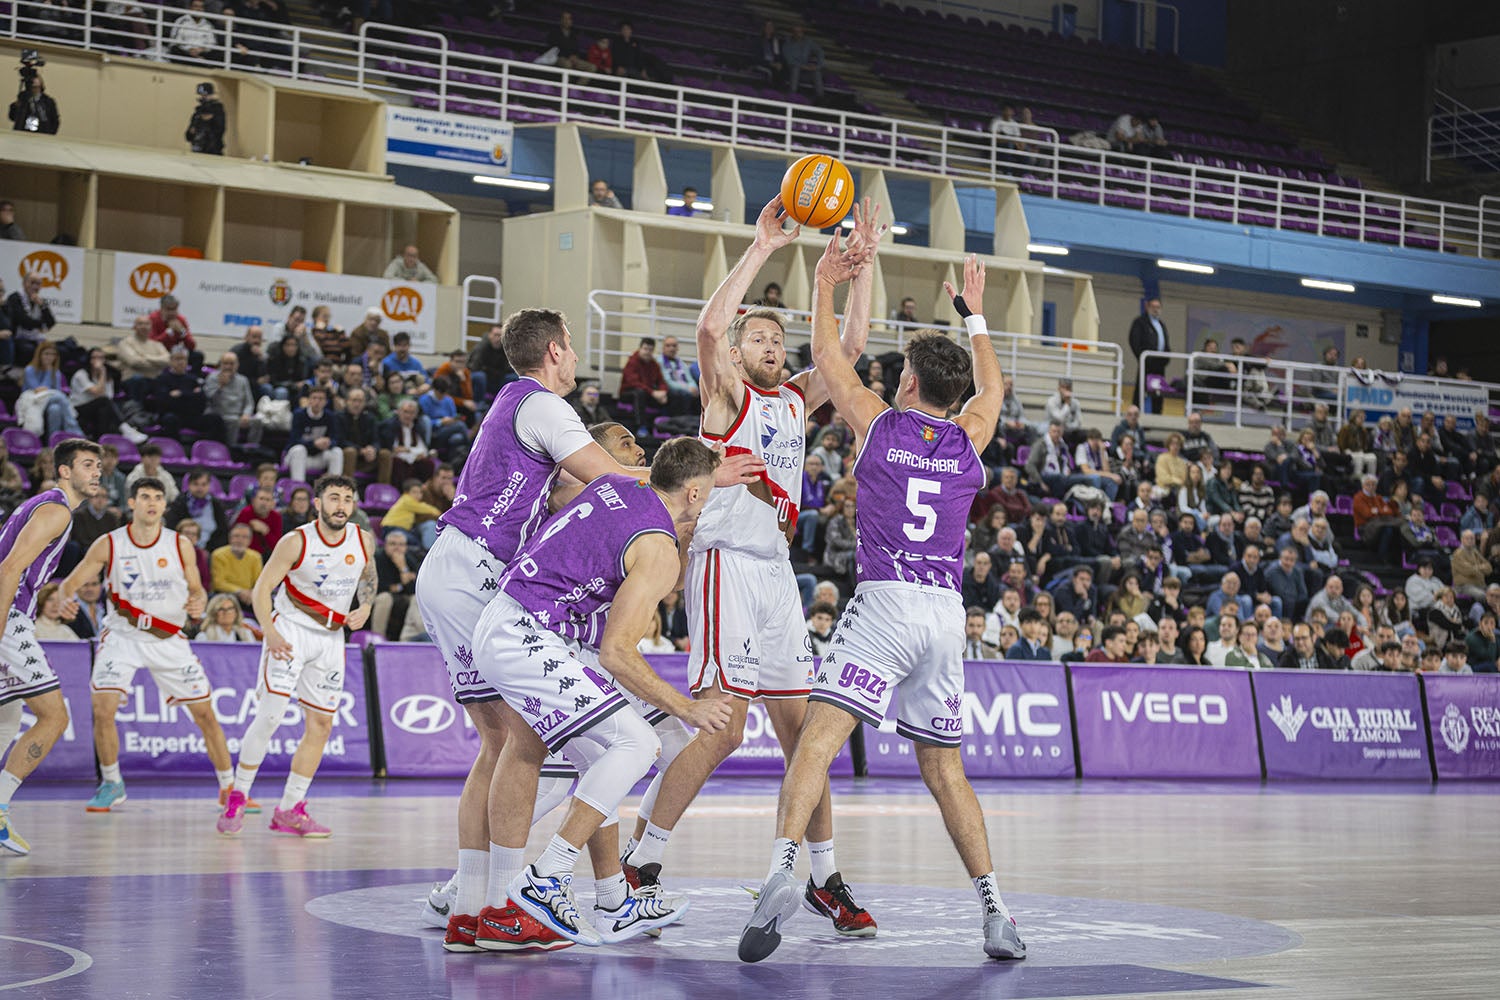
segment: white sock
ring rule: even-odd
[[[996,876],[993,871],[982,876],[971,879],[978,894],[984,911],[986,915],[997,914],[1006,917],[1010,917],[1010,912],[1001,897]]]
[[[608,878],[595,880],[596,900],[596,906],[608,910],[616,910],[625,903],[628,895],[628,887],[623,873],[618,873]]]
[[[492,907],[504,907],[509,897],[509,886],[525,867],[524,848],[506,848],[491,842],[489,849],[488,886],[486,890],[485,905]]]
[[[313,778],[299,775],[294,772],[289,772],[280,806],[281,810],[291,810],[300,802],[305,800]]]
[[[22,779],[7,771],[0,771],[0,808],[8,808],[14,794],[20,787]]]
[[[632,864],[638,867],[651,863],[661,864],[671,832],[648,822],[643,836],[632,853]]]
[[[477,916],[485,901],[490,863],[490,856],[487,850],[460,849],[453,914]]]
[[[622,858],[628,858],[639,845],[639,841],[632,835],[628,840],[625,848],[622,854]]]
[[[810,856],[812,880],[817,887],[821,888],[825,886],[829,878],[838,872],[835,860],[834,842],[830,840],[825,842],[818,842],[808,841],[806,845]]]
[[[233,780],[233,790],[242,793],[248,800],[251,788],[258,772],[258,767],[248,767],[242,763],[236,768]]]
[[[780,872],[794,873],[799,850],[799,846],[796,841],[786,838],[776,838],[773,843],[773,856],[767,879]]]
[[[214,770],[219,788],[223,789],[232,786],[234,779],[234,768],[223,770]]]
[[[122,783],[123,779],[118,761],[112,765],[100,765],[101,774],[104,781],[114,783]]]
[[[543,853],[533,866],[539,876],[548,877],[570,876],[581,853],[580,848],[573,846],[559,836],[554,835]]]

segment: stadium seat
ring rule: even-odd
[[[199,260],[204,259],[204,253],[200,248],[185,246],[173,246],[168,251],[168,255],[174,257]]]
[[[102,434],[99,439],[100,445],[111,445],[115,447],[119,456],[119,461],[122,466],[133,466],[139,463],[140,457],[136,445],[123,435],[113,434]]]
[[[47,442],[48,447],[54,449],[58,447],[62,442],[79,436],[65,430],[53,431],[49,436]]]
[[[227,473],[242,469],[245,464],[234,460],[227,445],[217,441],[204,439],[193,443],[191,454],[192,464],[203,466],[216,473]]]
[[[298,488],[305,488],[311,491],[311,483],[286,478],[278,480],[276,489],[278,504],[284,506],[289,503],[293,491]]]
[[[389,484],[375,482],[366,487],[364,498],[359,506],[366,511],[386,511],[399,499],[401,494],[398,488]]]
[[[30,431],[20,427],[7,427],[0,433],[13,460],[17,460],[17,464],[24,462],[29,463],[35,459],[42,449],[42,441]]]
[[[148,439],[148,443],[158,446],[161,450],[162,465],[170,471],[175,473],[189,469],[192,464],[182,447],[180,442],[174,438],[158,436],[153,436]]]
[[[242,473],[232,476],[227,490],[231,497],[237,500],[245,496],[247,490],[257,484],[257,477],[252,473]]]
[[[323,262],[310,260],[297,259],[290,262],[289,268],[295,270],[299,270],[321,272],[326,272],[326,266]]]

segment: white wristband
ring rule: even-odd
[[[963,319],[968,334],[971,338],[979,336],[987,336],[989,332],[987,326],[984,316],[978,313],[974,313]]]

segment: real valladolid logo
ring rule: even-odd
[[[1463,714],[1455,704],[1449,703],[1446,707],[1439,728],[1444,744],[1453,754],[1462,754],[1468,746],[1470,734],[1470,727]]]

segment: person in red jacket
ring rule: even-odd
[[[148,316],[151,326],[150,339],[160,342],[170,351],[180,344],[186,347],[190,355],[190,366],[195,370],[202,368],[203,356],[198,351],[187,320],[179,311],[179,301],[173,294],[164,294],[159,301],[159,308]]]
[[[638,349],[627,360],[622,371],[619,398],[633,405],[635,422],[639,428],[646,428],[648,409],[660,411],[666,406],[669,394],[661,367],[654,355],[656,344],[653,338],[643,338]]]

